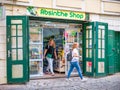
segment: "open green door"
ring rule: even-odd
[[[84,31],[83,36],[84,40],[83,41],[84,45],[83,43],[84,47],[83,45],[83,52],[84,68],[84,74],[88,76],[102,76],[106,75],[107,71],[106,73],[107,66],[106,61],[107,63],[107,38],[108,24],[99,22],[86,22],[88,23],[84,23],[83,28],[83,33]]]
[[[7,16],[7,79],[8,83],[24,83],[28,81],[29,79],[29,57],[28,52],[29,48],[28,43],[28,20],[26,16]]]
[[[107,75],[108,71],[108,49],[107,51],[108,47],[107,49],[108,45],[108,24],[107,23],[97,22],[96,23],[96,30],[95,28],[96,32],[95,41],[96,45],[96,49],[95,62],[96,63],[95,68],[95,72],[96,70],[95,76],[103,76]]]
[[[85,74],[85,75],[89,76],[93,76],[94,72],[94,22],[86,22],[88,23],[84,23],[83,28],[83,60],[84,60],[83,64],[84,62],[83,67],[84,69],[83,70]]]

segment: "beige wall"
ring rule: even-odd
[[[20,6],[16,6],[6,5],[6,15],[26,15],[27,13],[26,7]]]
[[[100,13],[101,11],[101,0],[85,0],[85,11],[87,12]]]
[[[52,8],[52,1],[54,0],[33,0],[32,6],[33,5],[37,7],[43,7]]]
[[[105,12],[116,12],[120,13],[120,3],[115,3],[111,2],[113,3],[109,2],[104,2],[104,6],[103,7]]]
[[[5,18],[4,20],[0,20],[0,72],[3,72],[1,73],[0,74],[0,84],[7,83],[6,72],[6,66],[7,68],[6,63],[6,25]]]
[[[56,0],[56,6],[66,7],[67,9],[67,7],[70,8],[74,8],[81,9],[82,7],[82,0]]]

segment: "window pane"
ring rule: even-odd
[[[86,65],[86,71],[88,72],[92,72],[92,62],[89,61],[89,63],[87,60]]]
[[[30,52],[29,56],[30,54],[30,59],[41,59],[42,57],[42,45],[30,45]]]
[[[105,30],[102,30],[102,37],[104,40],[105,36]]]
[[[12,49],[12,60],[16,60],[17,59],[16,56],[16,49]]]
[[[18,49],[18,60],[23,60],[23,50],[22,49]]]
[[[102,49],[102,58],[105,58],[105,51],[106,50]]]
[[[12,37],[12,48],[16,48],[16,37]]]
[[[98,48],[101,48],[101,41],[102,40],[98,39]]]
[[[88,58],[88,49],[86,49],[86,58]]]
[[[98,58],[101,58],[101,49],[98,49]]]
[[[33,42],[42,42],[42,32],[41,28],[31,28],[30,31],[30,41]]]
[[[86,38],[88,38],[88,30],[86,30]]]
[[[18,36],[22,36],[22,25],[18,25]]]
[[[102,48],[105,48],[105,40],[102,40]]]
[[[86,48],[88,48],[88,40],[86,40]]]
[[[103,66],[105,66],[104,63],[105,62],[98,62],[98,73],[104,73],[105,72],[104,69],[105,67]]]
[[[92,49],[89,49],[89,58],[92,58]]]
[[[31,61],[30,64],[30,73],[31,75],[38,74],[42,74],[42,62],[40,61]]]
[[[90,37],[89,35],[89,38],[92,38],[92,30],[90,30],[89,33]]]
[[[18,37],[18,48],[22,48],[23,46],[22,37]]]
[[[92,48],[92,40],[89,40],[89,48]]]
[[[16,25],[13,25],[11,26],[12,36],[16,36]]]
[[[22,24],[22,20],[11,20],[11,24]]]
[[[99,29],[98,32],[98,38],[101,38],[101,29]]]
[[[23,78],[23,65],[12,65],[12,78]]]

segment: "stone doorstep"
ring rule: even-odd
[[[48,75],[50,76],[47,75],[45,76],[33,77],[29,79],[31,80],[44,79],[51,79],[62,78],[66,78],[66,75],[56,75],[56,73],[54,76]],[[80,77],[77,75],[71,75],[71,77]]]

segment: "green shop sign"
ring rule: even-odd
[[[44,8],[40,8],[38,9],[37,10],[37,16],[46,17],[51,18],[55,18],[66,19],[79,20],[85,20],[86,16],[85,13],[78,12],[63,10],[49,9]]]

